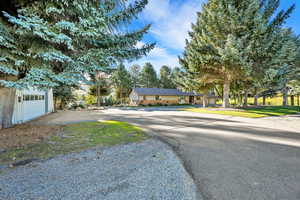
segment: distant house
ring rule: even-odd
[[[130,94],[129,99],[130,97],[130,104],[133,105],[155,105],[160,104],[164,105],[181,104],[198,104],[202,105],[203,103],[203,94],[199,94],[192,92],[184,92],[177,89],[172,89],[150,88],[134,88]],[[210,94],[207,98],[207,104],[210,105],[215,105],[217,97]]]
[[[30,90],[17,90],[16,95],[14,110],[13,117],[13,124],[19,124],[33,119],[44,115],[50,113],[54,111],[53,97],[53,93],[52,90],[44,91],[37,90],[33,89],[28,89]]]

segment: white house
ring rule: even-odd
[[[52,89],[51,89],[47,91],[43,91],[32,89],[28,89],[30,90],[17,90],[16,95],[14,110],[13,117],[13,124],[19,124],[33,119],[44,115],[50,113],[54,111],[53,94]]]

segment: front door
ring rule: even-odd
[[[189,96],[189,102],[190,104],[194,104],[194,96]]]

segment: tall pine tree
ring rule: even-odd
[[[127,6],[120,6],[115,1],[103,0],[105,1],[93,0],[76,0],[72,1],[64,0],[50,0],[48,1],[35,1],[18,10],[17,16],[4,12],[5,20],[1,19],[0,24],[0,74],[1,98],[0,111],[0,126],[7,127],[11,125],[13,105],[6,102],[14,102],[15,88],[25,88],[32,87],[47,88],[54,87],[60,84],[75,84],[85,79],[84,74],[100,71],[104,71],[108,68],[114,66],[123,60],[128,59],[132,60],[147,54],[154,46],[154,44],[147,44],[140,48],[136,48],[136,43],[141,40],[143,36],[151,26],[148,25],[138,30],[130,32],[122,32],[119,28],[123,21],[127,23],[136,18],[146,5],[148,0],[136,0],[134,3]]]
[[[117,69],[112,75],[112,83],[116,91],[117,95],[121,101],[122,104],[124,102],[124,98],[128,96],[132,88],[132,83],[129,72],[127,70],[123,64],[120,64]]]
[[[140,78],[141,86],[145,88],[155,88],[159,86],[159,80],[158,80],[156,72],[151,63],[146,63],[143,68],[140,74]]]
[[[172,72],[170,68],[171,67],[169,67],[165,65],[161,67],[160,72],[160,78],[159,80],[161,89],[162,88],[166,88],[171,89],[176,88],[176,86],[172,80],[171,74]]]
[[[191,39],[187,43],[183,58],[180,58],[180,62],[190,75],[200,81],[199,84],[203,85],[208,84],[223,84],[223,107],[229,107],[229,97],[231,85],[234,81],[252,79],[253,75],[263,77],[265,72],[272,62],[276,62],[275,66],[284,60],[270,58],[280,51],[276,46],[277,38],[274,36],[294,8],[294,5],[286,11],[279,12],[275,17],[273,16],[279,5],[279,0],[262,1],[260,0],[209,0],[203,7],[202,11],[198,13],[197,23],[192,25],[192,30],[190,34]]]
[[[129,70],[130,75],[132,82],[133,89],[134,88],[136,88],[140,86],[140,79],[141,67],[138,65],[132,65]]]

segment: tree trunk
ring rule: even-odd
[[[290,99],[291,97],[291,106],[294,106],[295,105],[294,96],[295,95],[291,95]]]
[[[208,103],[207,102],[207,95],[205,94],[204,93],[203,98],[202,100],[204,101],[202,103],[203,105],[202,104],[203,108],[206,108]]]
[[[122,88],[120,88],[120,100],[121,106],[123,103],[123,99]]]
[[[96,89],[97,93],[96,91],[97,95],[97,107],[100,107],[101,105],[101,87],[99,83],[98,82],[96,87],[98,87]]]
[[[284,88],[282,92],[283,92],[283,103],[282,104],[283,106],[287,106],[287,100],[288,96],[287,92],[288,94],[287,88]]]
[[[4,128],[8,128],[12,126],[12,119],[14,110],[16,93],[16,89],[12,88],[0,88],[0,129]]]
[[[258,106],[258,95],[255,95],[254,98],[254,105],[257,106]]]
[[[230,81],[226,75],[225,78],[223,88],[223,108],[229,108],[230,106],[229,97],[230,99]]]
[[[267,97],[263,96],[263,103],[264,107],[266,104],[266,98]]]
[[[247,107],[248,105],[248,91],[245,91],[244,96],[244,98],[243,107]]]
[[[56,113],[58,109],[57,104],[57,97],[55,95],[54,100],[54,110]]]
[[[255,88],[254,95],[254,105],[257,106],[258,106],[258,100],[259,96],[258,95],[257,88]]]
[[[243,95],[239,93],[238,98],[238,106],[242,106],[243,102]]]
[[[97,107],[100,107],[101,105],[101,83],[102,73],[99,71],[96,72],[96,78],[95,76],[96,80],[96,92],[97,100],[96,104],[97,102]]]
[[[61,98],[60,105],[60,110],[64,110],[65,106],[65,102],[63,98]]]
[[[297,95],[297,105],[300,106],[300,95]]]

